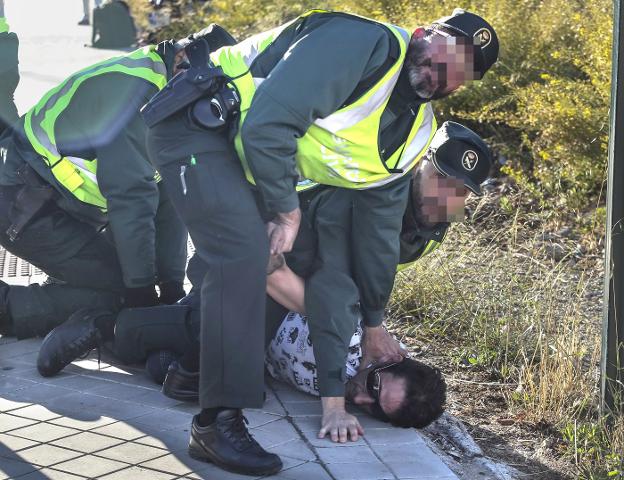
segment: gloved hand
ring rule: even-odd
[[[161,304],[166,304],[170,305],[175,303],[186,295],[183,286],[183,282],[173,281],[167,281],[159,284],[160,291],[160,295],[159,300]]]
[[[124,295],[124,308],[148,307],[158,305],[158,297],[154,285],[148,285],[148,286],[132,288],[126,288]]]

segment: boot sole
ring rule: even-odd
[[[263,476],[275,474],[282,470],[283,464],[276,468],[256,469],[232,466],[221,461],[217,457],[213,456],[195,440],[191,433],[191,440],[189,444],[188,452],[190,457],[196,460],[208,463],[212,463],[218,467],[228,472],[251,476]]]
[[[164,387],[163,384],[162,393],[169,398],[181,401],[190,402],[198,402],[199,398],[198,394],[196,392],[176,391],[172,391]]]

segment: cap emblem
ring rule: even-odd
[[[480,48],[484,48],[486,47],[491,43],[492,37],[490,30],[484,27],[484,28],[479,29],[474,35],[474,39],[478,40],[478,44]]]
[[[478,162],[479,158],[475,151],[467,150],[464,154],[462,158],[462,166],[468,171],[473,171],[476,166]]]

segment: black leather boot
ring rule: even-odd
[[[42,342],[37,360],[37,369],[42,376],[47,377],[55,375],[73,361],[86,354],[93,349],[99,347],[102,341],[101,331],[96,326],[96,320],[103,316],[115,316],[111,312],[95,309],[83,309],[72,314],[67,321],[49,332]]]
[[[206,427],[199,426],[199,415],[196,415],[193,419],[189,450],[190,456],[198,460],[210,462],[227,471],[246,475],[259,476],[271,475],[280,471],[282,467],[281,459],[275,454],[270,453],[263,449],[250,434],[246,425],[247,421],[240,409],[226,409],[218,413],[214,422]]]
[[[173,361],[169,366],[162,388],[162,392],[166,396],[176,400],[197,402],[199,397],[199,372],[190,372],[185,370],[178,361]]]

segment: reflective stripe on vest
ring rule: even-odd
[[[85,80],[107,73],[116,72],[140,78],[155,85],[160,91],[167,83],[166,68],[162,59],[155,51],[154,45],[136,50],[127,55],[113,58],[81,70],[47,93],[25,116],[24,125],[26,134],[34,150],[43,157],[57,181],[81,201],[98,207],[106,212],[106,200],[101,193],[97,183],[97,159],[82,159],[74,157],[62,157],[56,145],[55,128],[56,121],[70,103],[77,89]]]
[[[408,32],[395,26],[366,19],[364,20],[386,26],[399,41],[400,53],[399,58],[381,80],[353,103],[322,119],[317,119],[298,142],[296,161],[301,177],[309,181],[303,184],[307,186],[317,183],[355,189],[366,189],[386,184],[409,172],[425,152],[436,129],[436,121],[429,103],[421,106],[404,144],[397,149],[390,158],[384,161],[379,153],[378,136],[381,118],[396,84],[405,58],[410,36]],[[211,54],[211,60],[222,67],[225,73],[232,78],[241,98],[241,111],[239,127],[242,127],[257,87],[263,82],[265,78],[253,78],[250,69],[254,60],[266,50],[286,28],[312,14],[331,14],[331,12],[316,10],[272,30],[255,35],[236,45],[219,49]],[[245,155],[239,128],[235,141],[235,146],[249,181],[254,183]],[[299,191],[305,189],[300,181]]]
[[[4,33],[9,32],[10,27],[9,26],[5,17],[0,17],[0,33]]]

